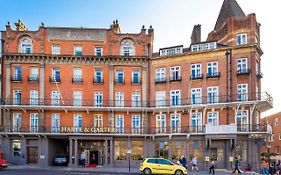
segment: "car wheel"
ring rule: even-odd
[[[183,172],[180,170],[176,170],[175,175],[183,175]]]
[[[151,170],[149,168],[145,168],[143,172],[144,172],[145,175],[150,175],[151,174]]]

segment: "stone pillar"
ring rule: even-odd
[[[72,159],[73,153],[73,143],[72,139],[69,139],[69,160],[68,167],[72,167],[73,165]]]
[[[110,166],[113,166],[114,155],[113,148],[113,140],[110,140]]]
[[[127,144],[127,151],[130,149],[131,151],[131,153],[129,153],[127,152],[127,159],[130,160],[131,160],[131,156],[132,151],[131,146],[131,140],[129,136]]]
[[[48,132],[52,131],[50,129],[52,128],[46,128],[49,126],[45,126],[45,118],[44,114],[46,114],[44,112],[40,112],[39,115],[39,119],[38,123],[39,127],[39,132],[44,132],[42,133]]]
[[[79,161],[78,148],[78,141],[76,138],[74,141],[74,152],[75,162],[74,167],[77,167],[78,165],[78,161],[79,163],[78,159]]]
[[[39,82],[39,93],[40,93],[39,97],[41,104],[43,101],[41,100],[43,100],[45,96],[44,92],[45,88],[44,90],[44,85],[45,81],[44,80],[45,76],[44,72],[45,73],[44,67],[46,66],[44,64],[40,64],[40,70],[39,75],[40,73]]]
[[[109,106],[113,106],[114,102],[113,99],[114,101],[114,65],[109,65]]]
[[[39,148],[38,163],[39,166],[46,167],[48,166],[48,157],[49,159],[48,155],[49,157],[48,149],[49,151],[48,145],[49,147],[48,139],[44,137],[40,137],[42,138],[39,138]]]
[[[107,166],[108,164],[108,140],[105,140],[104,145],[104,165]]]
[[[11,118],[11,112],[9,111],[5,111],[3,112],[4,114],[4,129],[6,132],[10,132],[12,127],[10,126],[12,125]]]
[[[189,144],[190,146],[190,142],[188,139],[186,142],[186,155],[187,161],[191,161],[190,158],[190,148]]]
[[[4,66],[6,66],[6,81],[5,79],[6,83],[5,82],[6,86],[6,91],[5,92],[6,96],[2,98],[6,98],[6,101],[10,96],[11,91],[10,93],[11,83],[10,84],[11,73],[11,65],[12,64],[8,63]]]
[[[108,113],[109,121],[109,127],[114,128],[115,125],[114,120],[114,112],[110,112]]]
[[[142,68],[142,106],[146,106],[148,105],[147,100],[147,68],[148,67],[144,66]]]
[[[171,160],[172,160],[172,141],[170,138],[168,141],[168,159]]]

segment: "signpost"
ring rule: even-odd
[[[129,168],[128,166],[129,169],[129,173],[130,171],[130,162],[131,156],[130,156],[132,152],[131,149],[128,149],[127,152],[128,156],[129,154],[128,158],[128,162]]]

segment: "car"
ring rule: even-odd
[[[7,162],[8,161],[4,160],[3,155],[4,154],[0,153],[0,169],[5,168],[7,168]]]
[[[182,175],[187,174],[187,169],[184,167],[180,165],[175,164],[168,160],[163,158],[146,158],[140,165],[140,170],[143,174],[147,175],[154,174],[167,174]]]
[[[61,156],[55,156],[54,161],[54,165],[57,165],[60,166],[58,165],[67,166],[68,162],[68,157],[63,155],[59,155]]]

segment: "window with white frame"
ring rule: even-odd
[[[156,107],[165,107],[166,105],[166,92],[164,91],[156,91]]]
[[[59,82],[60,82],[60,68],[52,68],[52,81]]]
[[[156,82],[162,82],[166,81],[166,69],[164,68],[157,68],[155,72],[156,72],[155,78],[156,76]]]
[[[156,133],[166,133],[166,115],[162,114],[157,114],[156,117]]]
[[[95,49],[95,56],[102,56],[103,54],[103,48],[100,46],[96,46]]]
[[[53,106],[59,106],[60,104],[60,92],[58,91],[52,91],[51,94],[52,100],[51,98],[52,103],[51,101],[52,105]]]
[[[178,54],[183,53],[183,46],[177,46],[179,47],[167,48],[159,49],[160,56],[165,56]]]
[[[22,68],[20,66],[16,66],[15,65],[14,70],[13,80],[18,81],[22,81]]]
[[[140,119],[140,115],[132,115],[132,133],[135,134],[139,134],[140,132],[140,128],[141,124],[140,126],[141,120]]]
[[[192,52],[199,51],[209,50],[217,48],[217,44],[216,42],[212,42],[210,43],[205,43],[193,45],[191,45],[191,50]]]
[[[95,114],[94,117],[94,126],[95,128],[99,128],[103,127],[103,115],[101,114]]]
[[[219,95],[218,86],[213,86],[215,87],[208,87],[207,90],[207,103],[218,103]]]
[[[210,77],[214,76],[218,76],[218,71],[219,73],[218,68],[218,62],[211,62],[207,63],[207,75]]]
[[[21,130],[21,113],[13,113],[13,132],[20,132]]]
[[[172,113],[174,114],[171,114],[170,118],[171,126],[170,124],[171,128],[171,132],[174,133],[180,133],[181,131],[181,118],[180,114],[176,113]]]
[[[60,53],[60,45],[52,45],[52,54],[57,55],[61,54]]]
[[[30,132],[35,133],[33,132],[38,132],[38,113],[31,113],[30,116]]]
[[[115,106],[118,107],[124,107],[124,92],[116,92],[115,95]]]
[[[30,90],[30,105],[38,105],[38,90]]]
[[[103,105],[103,92],[98,91],[100,92],[95,92],[94,95],[94,100],[95,98],[94,105],[97,107],[102,107]]]
[[[201,69],[201,64],[192,64],[191,67],[191,77],[194,78],[200,78],[202,76]]]
[[[132,73],[132,82],[133,84],[137,84],[140,83],[140,70],[133,70]]]
[[[53,113],[52,116],[52,124],[51,128],[52,126],[51,131],[54,133],[56,133],[60,132],[60,114],[56,113]]]
[[[124,83],[124,70],[122,69],[117,69],[116,72],[116,76],[115,74],[116,81],[114,82],[119,83]]]
[[[219,113],[217,112],[208,112],[208,125],[218,125],[219,123],[218,116],[219,118]]]
[[[247,101],[248,99],[248,84],[238,84],[237,87],[237,101]]]
[[[170,80],[172,81],[181,80],[181,75],[180,70],[181,72],[180,66],[175,66],[177,67],[171,67],[170,70]]]
[[[172,90],[174,91],[170,91],[170,105],[173,106],[179,106],[181,103],[181,97],[180,90]]]
[[[248,131],[248,110],[238,110],[236,113],[236,122],[238,129],[238,131]]]
[[[38,81],[39,77],[39,72],[38,67],[30,67],[30,72],[29,81]]]
[[[237,45],[243,45],[247,44],[247,33],[241,33],[243,34],[238,34],[236,38],[237,42]]]
[[[19,140],[12,140],[12,156],[15,157],[20,157],[21,155],[21,141]]]
[[[141,103],[140,92],[132,92],[132,107],[140,107],[141,105]]]
[[[130,56],[135,55],[135,45],[133,41],[134,40],[128,39],[126,39],[122,41],[121,44],[120,51],[120,55],[126,56]]]
[[[196,112],[192,113],[191,117],[191,121],[192,131],[197,132],[201,132],[202,130],[202,113],[200,112]]]
[[[73,105],[76,106],[82,106],[82,91],[73,91]]]
[[[21,97],[22,93],[21,90],[13,90],[13,105],[21,105]]]
[[[94,77],[95,75],[94,79],[94,83],[103,83],[103,73],[102,69],[95,69],[94,72]]]
[[[82,56],[82,46],[74,46],[74,55],[77,56]]]
[[[240,73],[246,73],[248,70],[248,63],[247,58],[241,58],[237,59],[237,72]]]
[[[82,69],[80,68],[74,68],[73,71],[73,82],[82,82]]]
[[[75,132],[80,132],[80,131],[82,127],[82,115],[80,114],[74,114],[73,119],[73,125]]]
[[[191,91],[191,103],[194,104],[201,104],[202,102],[202,89],[200,88],[192,88]]]
[[[116,123],[116,133],[124,133],[124,115],[116,115],[116,121],[115,119]]]
[[[20,45],[19,52],[22,53],[27,54],[31,54],[32,52],[32,47],[33,47],[31,38],[27,37],[23,37],[25,38],[20,39],[20,43],[19,47]]]

